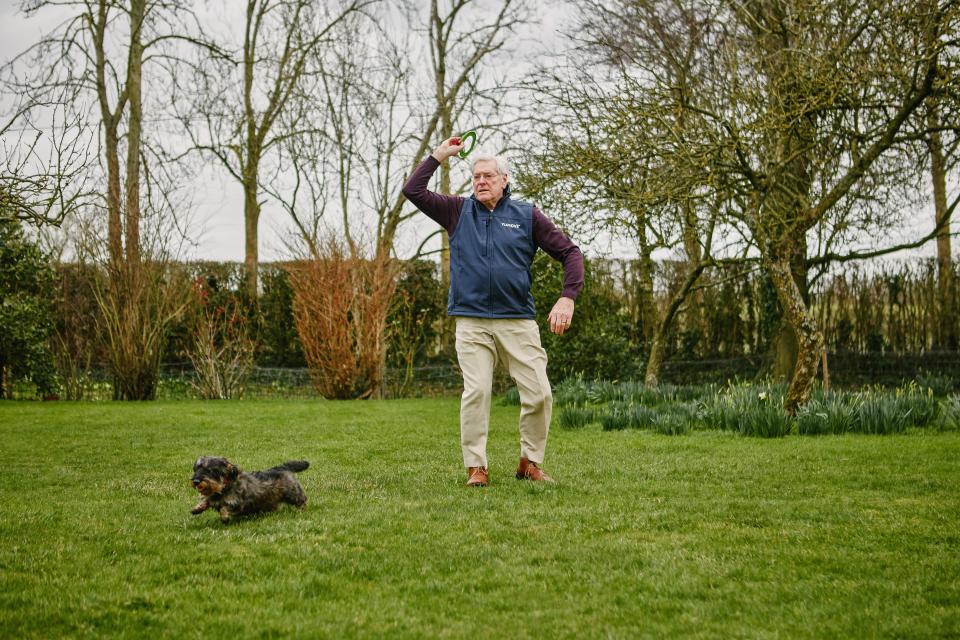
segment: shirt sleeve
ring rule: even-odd
[[[533,207],[533,233],[535,243],[549,255],[556,260],[562,263],[564,272],[563,290],[561,296],[576,300],[584,284],[584,265],[582,253],[578,246],[538,209]]]
[[[427,188],[431,178],[440,164],[431,154],[418,165],[409,178],[403,188],[403,195],[421,211],[438,223],[451,235],[456,227],[464,201],[464,197],[439,194],[431,191]]]

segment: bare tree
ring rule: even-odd
[[[951,55],[949,41],[956,38],[959,14],[955,3],[945,2],[933,12],[923,11],[918,4],[792,2],[754,2],[732,5],[729,17],[739,27],[722,40],[729,49],[718,80],[743,88],[733,98],[730,111],[711,113],[723,130],[723,143],[728,151],[742,207],[740,219],[751,231],[798,344],[796,364],[784,405],[789,414],[808,399],[823,347],[823,338],[809,310],[804,290],[806,269],[810,263],[806,238],[809,231],[827,222],[836,211],[863,210],[863,202],[873,203],[880,183],[872,178],[882,175],[899,146],[910,141],[909,123],[916,120],[925,101],[947,88],[935,81],[939,58]],[[742,72],[745,61],[761,81],[752,86]],[[865,219],[862,228],[878,225],[876,216]]]
[[[92,201],[94,196],[87,184],[87,171],[93,159],[92,140],[79,115],[69,114],[65,105],[49,105],[24,104],[19,106],[0,130],[0,217],[10,217],[36,225],[60,225],[64,219]],[[38,111],[42,111],[48,122],[37,122]]]
[[[683,110],[676,96],[697,91],[703,53],[698,49],[711,17],[669,0],[653,0],[619,3],[587,2],[577,27],[578,45],[564,56],[565,64],[539,69],[528,86],[541,135],[539,145],[526,158],[520,178],[525,191],[534,194],[582,234],[590,235],[604,231],[633,241],[637,249],[639,326],[647,351],[645,383],[656,387],[665,355],[667,337],[681,308],[698,295],[697,283],[713,261],[714,233],[722,199],[711,186],[707,162],[681,154],[673,143],[677,136],[702,136],[703,116]],[[661,309],[654,303],[655,275],[654,251],[670,250],[683,256],[679,280]],[[650,87],[647,78],[662,78],[663,85]]]
[[[244,198],[245,261],[246,271],[245,289],[250,300],[256,300],[259,256],[259,226],[264,190],[264,165],[274,159],[281,142],[292,136],[304,135],[300,125],[310,128],[310,123],[302,123],[290,113],[304,113],[294,99],[301,91],[309,62],[317,52],[331,43],[337,26],[349,17],[375,4],[378,0],[345,0],[334,3],[320,3],[315,0],[247,0],[242,42],[239,46],[226,42],[210,42],[199,52],[191,73],[179,76],[177,89],[180,119],[195,149],[216,160],[243,186]]]
[[[784,409],[792,413],[808,398],[822,353],[823,339],[809,311],[805,295],[808,268],[833,261],[865,258],[925,242],[936,233],[897,244],[882,241],[903,222],[900,204],[918,200],[903,172],[904,155],[928,136],[921,107],[931,98],[956,101],[958,77],[937,70],[957,57],[958,4],[954,1],[897,3],[812,0],[714,0],[619,0],[593,3],[588,21],[605,28],[610,37],[596,40],[625,71],[617,80],[631,80],[638,91],[632,118],[622,118],[623,136],[633,140],[643,128],[649,151],[624,170],[643,176],[652,162],[671,169],[667,179],[652,184],[650,200],[685,192],[715,203],[711,209],[723,214],[721,229],[727,237],[752,244],[775,287],[798,350]],[[659,31],[662,15],[691,16],[704,27],[691,42],[692,49],[660,47],[659,53],[693,61],[688,81],[650,66],[652,33]],[[609,92],[613,101],[624,95],[618,86]],[[868,247],[842,250],[854,241]],[[810,238],[819,241],[814,251],[808,245]]]
[[[960,146],[960,116],[956,100],[943,100],[933,94],[927,100],[925,151],[929,154],[929,164],[935,225],[937,230],[936,242],[938,275],[938,300],[944,321],[937,332],[936,346],[954,350],[960,347],[956,280],[952,252],[951,225],[952,209],[948,204],[947,174],[958,165],[957,151]],[[960,73],[957,57],[938,57],[936,73],[940,79],[947,79]],[[927,43],[932,43],[939,35],[935,23],[930,25],[926,34]],[[932,13],[938,9],[936,2],[929,0],[924,7]]]
[[[446,138],[465,114],[485,113],[490,130],[497,121],[496,105],[503,88],[496,86],[484,71],[482,62],[505,46],[510,32],[522,17],[522,3],[515,0],[498,1],[494,15],[483,13],[483,7],[466,0],[455,0],[445,9],[442,2],[432,2],[424,31],[412,28],[422,16],[397,4],[384,4],[372,18],[353,16],[339,25],[336,45],[318,50],[305,69],[302,103],[314,105],[311,129],[319,134],[287,139],[282,146],[287,172],[287,210],[296,225],[298,245],[318,263],[305,273],[315,279],[344,260],[374,265],[347,282],[354,288],[335,291],[342,298],[336,307],[360,304],[382,309],[375,296],[394,292],[372,281],[399,251],[395,243],[403,225],[419,214],[407,204],[401,192],[402,183],[435,142],[438,135]],[[354,344],[358,352],[370,352],[370,344],[385,347],[385,340],[355,327],[357,339],[363,338],[368,344]],[[344,239],[345,258],[330,249],[329,237],[333,232]],[[431,69],[416,66],[416,51],[431,55]],[[298,278],[303,300],[312,299],[306,274]],[[301,336],[303,342],[323,346],[316,336]],[[300,331],[318,328],[317,323],[299,322]],[[441,188],[450,190],[449,175],[442,179]],[[383,322],[368,326],[385,330]],[[385,363],[385,354],[381,353],[380,366]],[[351,313],[349,317],[368,317]]]
[[[185,36],[181,17],[190,15],[189,8],[174,0],[80,1],[30,3],[28,15],[54,6],[74,12],[68,20],[8,65],[6,84],[24,96],[25,108],[36,117],[63,114],[63,122],[73,126],[74,133],[59,139],[81,141],[85,131],[98,131],[98,166],[86,166],[82,154],[73,167],[90,171],[99,196],[78,212],[89,210],[99,217],[105,212],[106,223],[87,227],[98,232],[105,227],[107,283],[95,290],[114,377],[114,392],[117,399],[145,399],[153,397],[159,363],[168,327],[182,308],[181,296],[166,267],[167,253],[158,248],[166,240],[158,233],[147,239],[142,234],[145,216],[152,216],[150,225],[163,226],[165,217],[172,216],[173,181],[166,168],[145,161],[153,152],[146,131],[145,86],[162,84],[160,76],[149,76],[148,63],[158,58],[172,55],[172,44]],[[50,131],[57,132],[57,119],[53,119]],[[79,204],[79,198],[61,204]],[[145,240],[150,249],[144,258]]]
[[[960,346],[960,335],[958,335],[958,320],[957,289],[952,252],[951,221],[953,209],[948,203],[947,175],[949,171],[951,162],[956,163],[958,140],[955,130],[953,139],[948,145],[944,145],[944,121],[941,116],[936,100],[932,99],[928,105],[928,123],[929,132],[926,142],[929,153],[930,174],[934,208],[934,219],[937,230],[936,240],[938,276],[938,297],[944,320],[940,329],[937,342],[940,347],[955,350]]]

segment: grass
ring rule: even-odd
[[[546,468],[558,481],[549,487],[512,479],[517,452],[516,407],[494,406],[489,447],[492,487],[467,490],[459,456],[457,399],[366,402],[0,403],[0,637],[21,638],[226,638],[313,637],[667,638],[957,637],[960,633],[960,432],[768,438],[740,438],[727,431],[695,431],[679,437],[634,430],[603,432],[598,425],[552,431]],[[291,458],[307,458],[313,466],[300,476],[310,499],[304,511],[289,509],[223,526],[214,514],[188,515],[197,498],[188,484],[192,462],[200,454],[222,454],[251,471]]]

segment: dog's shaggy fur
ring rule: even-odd
[[[221,521],[225,523],[237,516],[275,510],[282,502],[301,507],[306,503],[306,495],[294,473],[308,469],[308,461],[289,461],[267,470],[250,473],[241,470],[224,457],[201,457],[195,462],[192,484],[204,498],[190,511],[196,516],[210,508],[218,510]]]

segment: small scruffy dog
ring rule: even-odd
[[[210,508],[217,509],[222,522],[227,523],[235,516],[275,510],[282,502],[301,507],[306,503],[306,494],[294,474],[307,469],[310,464],[306,461],[289,461],[267,470],[250,473],[241,470],[223,457],[201,457],[195,462],[192,484],[204,498],[190,511],[196,516]]]

